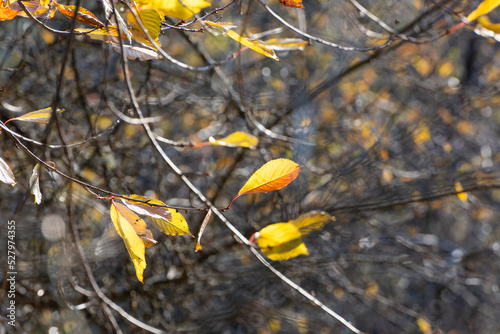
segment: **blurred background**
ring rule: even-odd
[[[183,69],[165,60],[128,61],[129,73],[140,107],[147,116],[159,117],[151,126],[155,133],[176,142],[200,142],[241,130],[259,137],[256,150],[213,146],[195,148],[162,143],[162,148],[181,170],[218,208],[225,208],[252,173],[268,160],[286,157],[304,166],[298,178],[281,191],[240,197],[224,215],[247,237],[271,223],[285,222],[313,210],[324,210],[337,219],[303,238],[311,255],[271,264],[362,331],[370,333],[500,333],[500,188],[500,146],[499,43],[464,27],[451,34],[445,33],[478,6],[480,1],[446,0],[359,1],[377,20],[373,20],[346,0],[304,0],[304,10],[282,7],[278,1],[268,1],[269,7],[296,27],[317,37],[355,50],[344,50],[311,41],[303,51],[277,51],[280,63],[247,49],[216,69],[201,72]],[[101,200],[74,183],[69,194],[68,179],[40,170],[41,205],[36,205],[28,183],[35,163],[5,132],[0,134],[0,155],[15,173],[17,185],[0,184],[0,303],[0,333],[138,333],[146,332],[101,302],[94,292],[71,233],[70,219],[74,222],[93,278],[106,296],[133,317],[150,326],[173,333],[348,333],[346,328],[291,289],[266,268],[215,218],[203,234],[203,250],[195,253],[195,238],[166,236],[151,226],[157,245],[147,249],[144,285],[137,281],[133,264],[121,238],[117,235],[109,215],[109,201]],[[39,143],[21,140],[36,155],[54,163],[58,169],[88,183],[119,194],[141,194],[175,206],[204,207],[162,161],[140,125],[118,121],[109,104],[128,115],[131,108],[119,54],[107,44],[82,35],[75,38],[68,49],[68,37],[52,34],[23,17],[0,22],[0,121],[50,106],[58,92],[64,112],[58,117],[66,143],[82,143],[65,149],[55,126],[11,121],[8,128]],[[227,37],[170,28],[159,35],[165,52],[192,66],[205,66],[207,55],[217,62],[238,51],[241,46]],[[302,38],[272,17],[258,1],[240,1],[209,17],[236,24],[238,33],[273,38]],[[7,325],[7,221],[16,221],[16,328]],[[184,213],[192,234],[197,234],[205,213],[192,211]],[[58,30],[69,30],[71,21],[58,13],[47,25]],[[84,1],[80,4],[102,19],[104,15],[100,2]],[[497,9],[488,15],[492,22],[500,22],[500,13]],[[67,57],[60,91],[58,85],[63,58]],[[205,12],[229,2],[216,0]],[[392,44],[374,50],[392,38]],[[199,22],[187,28],[201,29]]]

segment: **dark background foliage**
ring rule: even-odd
[[[164,60],[129,61],[129,73],[142,111],[162,119],[150,125],[155,133],[175,141],[200,141],[242,130],[260,137],[257,150],[220,147],[186,148],[161,144],[165,152],[195,185],[220,208],[224,208],[256,169],[270,159],[287,157],[304,166],[299,178],[281,191],[239,198],[224,215],[247,237],[271,223],[290,220],[311,210],[323,210],[335,216],[337,220],[304,238],[311,254],[273,265],[365,333],[419,333],[418,319],[426,319],[434,330],[452,334],[499,332],[500,210],[499,146],[500,116],[498,86],[500,75],[499,44],[463,28],[448,36],[442,33],[459,22],[455,13],[468,14],[480,1],[366,1],[360,2],[384,22],[404,33],[383,50],[364,52],[344,51],[314,43],[301,52],[279,52],[279,63],[248,50],[216,70],[201,72],[185,70]],[[39,333],[72,333],[141,332],[120,315],[106,308],[92,290],[70,232],[69,220],[73,219],[91,271],[104,294],[131,315],[149,325],[171,332],[206,333],[336,333],[348,330],[274,276],[215,218],[208,226],[202,241],[203,251],[195,253],[195,240],[188,237],[169,237],[153,229],[158,244],[148,249],[144,285],[137,281],[131,260],[109,217],[109,202],[98,199],[77,184],[68,192],[69,181],[53,173],[41,172],[42,204],[34,205],[28,182],[35,162],[5,133],[0,134],[0,156],[10,164],[18,182],[14,187],[0,185],[1,303],[0,332]],[[1,122],[21,114],[50,106],[58,92],[64,111],[58,121],[66,145],[99,136],[67,151],[23,141],[32,152],[81,180],[119,194],[140,194],[159,198],[172,206],[205,207],[159,157],[140,126],[118,122],[108,103],[128,114],[132,111],[119,55],[105,44],[84,36],[76,37],[68,50],[68,38],[52,35],[25,18],[0,23],[0,114]],[[370,48],[384,43],[391,35],[356,10],[347,0],[305,1],[303,11],[282,8],[277,2],[269,5],[294,24],[323,39],[347,46]],[[185,33],[171,29],[160,36],[165,51],[190,65],[204,65],[203,53],[220,61],[239,48],[233,41],[203,33]],[[280,37],[298,37],[275,20],[255,1],[241,1],[241,16],[238,3],[216,14],[255,34],[281,27]],[[16,221],[17,269],[17,324],[15,329],[6,325],[6,230],[8,220]],[[57,127],[12,121],[8,127],[28,138],[61,146]],[[188,211],[185,215],[193,234],[197,233],[205,213]],[[64,30],[70,28],[70,21],[59,15],[47,25]],[[81,5],[102,16],[100,3],[85,1]],[[58,79],[65,54],[68,58],[62,81]]]

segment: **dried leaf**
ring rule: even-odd
[[[138,0],[136,1],[138,9],[151,9],[155,10],[162,16],[167,16],[176,18],[186,20],[190,18],[195,14],[199,13],[201,9],[212,5],[210,3],[204,0]]]
[[[320,229],[327,223],[336,219],[325,212],[321,211],[312,211],[308,213],[300,216],[296,219],[288,222],[294,225],[299,231],[301,235],[305,235],[309,233],[314,230]]]
[[[37,204],[40,204],[42,199],[42,194],[40,190],[39,181],[40,164],[38,162],[33,169],[32,175],[29,180],[29,183],[31,192],[35,197],[35,201],[33,201]]]
[[[258,144],[258,139],[257,137],[244,132],[237,131],[223,138],[217,140],[212,137],[209,138],[210,144],[231,147],[243,147],[253,149],[255,149]]]
[[[22,116],[10,119],[9,121],[15,120],[22,121],[32,122],[43,123],[47,123],[49,122],[51,117],[52,117],[52,107],[48,107],[48,108],[41,109],[36,111],[30,112]],[[64,109],[57,109],[56,111],[60,113],[64,111]]]
[[[303,0],[280,0],[281,5],[287,7],[299,8],[303,8],[302,1]]]
[[[142,240],[147,249],[158,242],[153,238],[153,235],[151,231],[147,229],[147,223],[131,210],[124,205],[119,203],[114,202],[114,206],[119,210],[122,215],[132,226],[137,234]]]
[[[7,163],[0,157],[0,181],[14,186],[16,183],[14,175],[12,171],[9,167]]]
[[[162,19],[158,13],[154,10],[138,10],[137,13],[150,36],[156,43],[156,44],[160,45],[159,34],[161,29],[161,25]],[[132,37],[135,41],[153,48],[156,48],[149,40],[147,34],[144,32],[135,18],[133,13],[130,10],[127,17],[127,23],[130,28],[131,34],[132,32]]]
[[[168,209],[173,217],[169,220],[162,219],[156,218],[150,218],[154,226],[164,233],[168,235],[189,235],[195,237],[190,233],[188,225],[184,217],[178,212],[172,209]]]
[[[303,51],[308,44],[308,42],[297,38],[281,38],[277,39],[276,38],[272,39],[269,39],[262,44],[276,51]]]
[[[173,216],[171,212],[168,208],[159,206],[166,206],[162,201],[156,199],[152,199],[138,195],[133,194],[124,197],[127,197],[121,201],[131,210],[140,215],[148,216],[153,218],[164,219],[168,221],[172,220]],[[126,198],[130,198],[132,200],[127,200]],[[137,199],[139,201],[133,201]]]
[[[307,255],[308,251],[302,239],[301,234],[297,227],[290,223],[278,223],[267,226],[257,233],[256,236],[257,243],[263,254],[264,254],[270,259],[276,261],[281,261],[302,255]]]
[[[135,230],[131,224],[120,210],[124,206],[118,207],[113,201],[110,210],[110,215],[117,232],[123,240],[129,254],[133,261],[137,277],[140,282],[143,282],[143,272],[146,267],[145,252],[145,246],[143,241],[137,234]]]
[[[488,13],[500,5],[500,0],[483,0],[485,1],[481,2],[477,8],[467,16],[467,20],[469,21],[473,21],[479,17]]]
[[[151,49],[148,49],[140,47],[135,47],[127,45],[123,45],[123,49],[126,57],[131,60],[139,59],[144,61],[147,60],[156,59],[159,57],[158,56],[157,52]],[[113,44],[111,44],[115,51],[121,53],[121,49],[119,45]]]
[[[94,14],[85,8],[79,7],[77,15],[77,21],[84,24],[100,28],[105,26]],[[76,6],[70,6],[62,5],[56,2],[55,3],[56,7],[62,14],[71,19],[73,18],[75,14]]]
[[[275,60],[279,62],[279,58],[276,55],[273,49],[267,46],[261,41],[252,41],[247,38],[241,36],[232,30],[230,29],[235,27],[228,24],[220,23],[216,23],[209,21],[202,21],[213,28],[217,28],[218,31],[222,33],[243,45],[259,53]]]
[[[209,210],[206,215],[201,225],[200,230],[198,234],[198,239],[197,244],[195,250],[196,252],[202,249],[201,242],[201,238],[204,231],[207,225],[211,218],[212,214],[212,210]]]

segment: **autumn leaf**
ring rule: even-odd
[[[123,240],[129,254],[133,261],[137,277],[140,282],[143,282],[143,272],[146,267],[145,252],[145,245],[142,239],[139,237],[131,223],[126,217],[128,213],[122,213],[124,206],[118,206],[117,203],[112,202],[110,210],[110,215],[117,232]]]
[[[3,5],[1,6],[0,7],[0,21],[3,21],[10,20],[17,16],[20,11],[21,10],[13,10],[13,9],[9,7],[4,7]]]
[[[287,7],[299,8],[303,8],[302,1],[303,0],[280,0],[281,5]]]
[[[229,208],[235,199],[242,195],[252,193],[267,193],[267,192],[281,189],[285,187],[297,177],[302,167],[288,159],[277,159],[269,161],[265,164],[254,173],[240,190],[237,196],[233,198],[227,208]]]
[[[114,202],[115,207],[119,210],[122,215],[131,225],[134,229],[136,233],[142,240],[147,249],[158,242],[154,239],[151,231],[147,229],[147,223],[126,206],[122,204]]]
[[[112,42],[119,43],[118,35],[119,37],[117,26],[109,25],[107,27],[103,27],[98,29],[92,28],[80,28],[73,30],[77,33],[85,34],[93,39],[100,40],[106,42]],[[125,34],[121,34],[125,37]]]
[[[162,16],[167,16],[180,19],[186,20],[190,18],[195,14],[199,13],[201,9],[212,5],[210,3],[204,0],[137,0],[136,2],[138,9],[151,9],[155,10]]]
[[[16,183],[14,175],[12,171],[6,162],[0,157],[0,181],[14,186]]]
[[[151,221],[156,228],[162,232],[168,235],[189,235],[195,237],[190,233],[188,225],[184,217],[177,211],[172,209],[168,209],[173,217],[169,220],[165,219],[154,218],[150,218]]]
[[[216,139],[212,137],[210,137],[208,142],[198,143],[193,146],[198,147],[209,145],[213,145],[231,147],[243,147],[253,149],[255,149],[258,144],[258,138],[245,132],[238,131],[232,133],[225,137],[220,139]]]
[[[276,51],[303,51],[308,44],[308,42],[301,39],[295,38],[280,38],[278,39],[275,38],[267,40],[262,44]]]
[[[126,57],[131,60],[139,59],[144,61],[147,60],[157,59],[159,57],[158,56],[157,52],[151,49],[148,49],[140,47],[136,47],[128,45],[123,45],[123,50]],[[111,44],[114,50],[120,53],[121,53],[122,49],[119,45],[113,44]]]
[[[483,15],[487,14],[494,9],[500,5],[500,0],[486,0],[482,2],[481,2],[477,8],[467,16],[467,21],[472,21]]]
[[[278,223],[267,226],[252,236],[251,241],[255,239],[262,252],[270,259],[276,261],[281,261],[302,255],[308,255],[307,248],[302,239],[303,236],[322,227],[327,223],[336,219],[326,213],[321,211],[312,211],[286,223]]]
[[[40,164],[41,163],[37,163],[33,169],[32,175],[29,180],[30,189],[31,193],[35,196],[35,202],[36,204],[40,204],[42,199],[42,194],[40,190],[39,182]]]
[[[153,218],[164,219],[170,221],[173,216],[168,208],[164,207],[160,207],[166,205],[161,201],[156,199],[152,199],[138,195],[132,194],[122,198],[122,202],[131,210],[140,215],[148,216]]]
[[[156,44],[160,45],[159,35],[160,33],[162,19],[156,10],[139,10],[136,14],[141,20],[143,24],[148,32],[150,36],[156,43]],[[129,11],[127,18],[127,23],[130,28],[131,34],[132,32],[132,37],[135,41],[153,48],[156,48],[149,40],[147,35],[142,29],[136,19],[132,11]]]
[[[198,234],[198,238],[197,243],[195,250],[196,252],[202,249],[201,242],[201,238],[204,231],[212,215],[212,210],[209,210],[206,215],[201,225],[200,230]]]
[[[55,14],[55,10],[53,10],[48,13],[50,9],[50,1],[44,1],[46,0],[39,1],[35,0],[33,1],[23,1],[24,5],[30,13],[32,15],[35,17],[39,17],[43,16],[49,19],[53,18]],[[11,4],[11,8],[15,10],[21,10],[21,8],[17,1]],[[17,15],[19,16],[29,18],[29,17],[23,10]]]
[[[219,32],[227,36],[241,44],[259,53],[275,60],[279,62],[279,58],[276,55],[273,49],[265,45],[260,41],[252,41],[245,37],[241,36],[232,30],[231,29],[235,27],[228,23],[216,23],[209,21],[202,21],[211,27],[216,29]]]
[[[85,8],[79,7],[77,15],[77,21],[84,24],[100,28],[105,26],[94,14]],[[56,7],[62,14],[71,19],[73,18],[75,14],[76,6],[70,6],[62,5],[56,2],[55,3]]]
[[[27,113],[25,115],[10,119],[4,123],[15,120],[21,121],[32,122],[43,123],[47,123],[49,122],[51,117],[52,117],[52,107],[47,107],[49,108],[46,108]],[[61,113],[65,110],[63,109],[57,109],[57,112]]]

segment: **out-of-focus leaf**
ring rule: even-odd
[[[85,8],[79,7],[77,15],[77,21],[81,23],[100,28],[105,26],[94,14]],[[76,6],[70,6],[62,5],[56,2],[55,3],[56,7],[62,14],[71,19],[73,18],[75,14]]]
[[[220,23],[216,23],[209,21],[202,21],[211,27],[222,33],[243,45],[259,53],[275,60],[279,62],[279,58],[276,55],[273,49],[267,46],[261,41],[252,41],[245,37],[241,36],[232,30],[230,29],[235,27],[228,24]]]
[[[140,282],[143,282],[143,272],[146,267],[145,252],[145,246],[143,241],[137,234],[134,228],[128,220],[127,220],[119,209],[124,207],[119,207],[113,202],[110,209],[110,215],[114,225],[118,233],[123,240],[125,244],[129,254],[133,261],[137,277]]]
[[[294,225],[299,231],[301,235],[307,234],[314,230],[320,229],[327,223],[336,219],[325,212],[321,211],[312,211],[308,213],[300,216],[296,219],[288,222]]]
[[[206,215],[203,221],[199,231],[198,236],[197,244],[195,250],[196,252],[202,249],[201,242],[201,238],[204,231],[212,215],[212,210],[209,210]]]
[[[107,27],[103,27],[98,29],[90,28],[79,28],[74,30],[75,32],[80,33],[84,33],[88,36],[94,39],[100,40],[106,42],[110,42],[119,43],[118,35],[118,30],[116,26],[108,25]]]
[[[15,185],[16,183],[14,175],[12,171],[6,162],[0,157],[0,181],[8,184]]]
[[[21,10],[14,10],[9,7],[6,7],[0,6],[0,21],[3,21],[10,20],[17,16],[20,11]]]
[[[303,8],[302,1],[303,0],[280,0],[281,5],[287,7],[299,8]]]
[[[9,121],[17,120],[20,121],[32,122],[43,123],[47,123],[49,122],[52,115],[52,107],[48,107],[48,108],[41,109],[36,111],[30,112],[24,115],[8,120]],[[61,112],[60,113],[64,111],[64,109],[57,109],[57,112]]]
[[[162,19],[158,13],[154,10],[138,10],[137,13],[152,39],[160,46],[159,34],[160,32]],[[131,34],[132,32],[132,37],[135,41],[153,48],[156,48],[149,40],[147,35],[142,29],[136,19],[132,11],[129,11],[127,18],[127,23],[130,28]]]
[[[472,21],[483,15],[487,14],[494,9],[500,5],[500,0],[483,0],[485,1],[481,2],[477,8],[467,16],[467,20]]]
[[[165,204],[161,201],[156,199],[152,199],[138,195],[133,194],[131,195],[125,196],[125,199],[122,198],[123,203],[131,210],[140,215],[148,216],[153,218],[164,219],[168,221],[172,220],[173,216],[171,212],[168,208],[162,207],[157,206],[159,205],[164,206]],[[126,198],[130,198],[132,200],[127,200]],[[133,200],[138,200],[142,202],[140,202]]]
[[[151,231],[147,229],[147,223],[131,210],[124,205],[116,202],[114,204],[116,208],[121,214],[131,225],[134,229],[137,234],[142,240],[147,249],[158,242],[154,239]]]
[[[484,28],[498,34],[499,32],[500,34],[500,23],[492,23],[488,17],[487,16],[483,16],[479,18],[478,19],[478,24],[482,26]]]
[[[417,324],[420,330],[423,334],[431,334],[432,332],[432,328],[429,322],[422,318],[418,318],[417,320]]]
[[[135,47],[127,45],[123,45],[123,50],[126,57],[131,60],[139,59],[144,61],[146,60],[150,60],[158,58],[158,56],[157,52],[153,50],[140,47]],[[121,53],[121,49],[119,45],[113,44],[111,44],[115,51]]]
[[[39,181],[40,164],[38,162],[33,169],[32,175],[29,180],[30,189],[32,194],[35,196],[35,202],[36,204],[40,204],[42,199],[42,194],[40,190]]]
[[[209,138],[210,144],[231,147],[243,147],[253,149],[255,149],[258,144],[258,138],[245,132],[237,131],[223,138],[219,139],[215,139],[212,137]]]
[[[173,217],[169,220],[156,218],[150,218],[154,226],[164,233],[168,235],[189,235],[195,237],[190,233],[188,225],[184,217],[177,211],[172,209],[168,209]]]
[[[262,252],[270,259],[276,261],[281,261],[296,257],[300,255],[307,255],[308,251],[302,239],[301,234],[296,226],[290,223],[277,223],[265,227],[256,235],[257,243]]]
[[[55,10],[51,11],[49,16],[47,17],[48,12],[50,9],[48,1],[41,1],[36,0],[32,1],[23,1],[23,3],[30,13],[32,15],[35,17],[46,17],[51,20],[55,14]],[[21,10],[21,12],[17,15],[24,17],[30,17],[23,11],[22,11],[17,1],[11,4],[11,8],[15,10]]]
[[[204,0],[138,0],[136,1],[138,9],[151,9],[155,10],[162,16],[167,16],[176,18],[186,20],[190,18],[195,14],[199,13],[201,9],[212,5],[210,3]]]
[[[275,39],[270,39],[262,43],[266,46],[276,51],[303,51],[308,44],[308,42],[297,38],[278,38],[280,39],[273,38]]]

